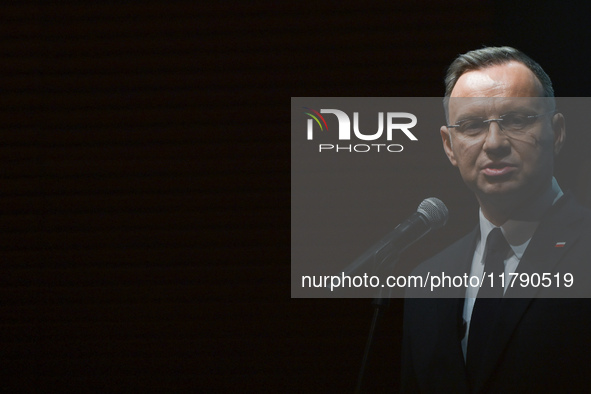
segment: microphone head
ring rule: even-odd
[[[434,230],[444,226],[448,219],[449,214],[447,208],[443,202],[437,198],[432,197],[430,198],[424,199],[416,211],[425,216],[431,229]]]

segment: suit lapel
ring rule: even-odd
[[[581,223],[573,197],[566,195],[553,206],[545,216],[533,237],[517,268],[517,273],[552,273],[564,254],[580,235],[580,227]],[[487,357],[478,373],[474,392],[481,390],[493,371],[504,351],[516,327],[533,299],[543,287],[531,287],[523,288],[516,286],[508,288],[505,297],[502,301],[500,315],[493,331],[495,334],[492,339],[487,352]],[[565,242],[564,247],[555,247],[558,242]]]
[[[421,347],[424,352],[417,364],[427,366],[419,372],[423,377],[420,381],[429,382],[430,387],[422,387],[426,391],[438,391],[449,387],[449,382],[455,382],[454,392],[468,392],[468,383],[462,349],[461,342],[463,332],[461,323],[465,294],[465,288],[458,288],[456,298],[447,298],[425,299],[432,307],[431,311],[425,314],[437,317],[433,320],[429,319],[432,323],[425,327],[423,339],[425,346]],[[437,271],[449,275],[456,275],[468,272],[471,264],[476,240],[479,235],[479,225],[474,230],[458,242],[456,250],[450,258],[440,262]]]
[[[574,198],[566,194],[545,216],[533,237],[517,268],[517,273],[526,273],[530,275],[534,273],[552,273],[564,254],[575,242],[580,235],[582,222]],[[543,287],[536,287],[530,286],[525,288],[515,285],[507,290],[506,298],[534,298]],[[564,247],[555,247],[560,243],[564,243]]]

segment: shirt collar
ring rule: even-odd
[[[517,258],[520,259],[525,251],[543,215],[563,194],[555,178],[552,178],[552,182],[550,187],[530,204],[523,211],[519,212],[515,219],[509,219],[500,227],[506,239]],[[487,238],[489,234],[496,226],[484,217],[481,208],[479,213],[480,229],[480,245],[485,246]]]

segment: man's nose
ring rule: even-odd
[[[507,136],[503,131],[500,126],[499,122],[492,120],[487,123],[489,127],[484,142],[483,149],[488,152],[497,154],[506,154],[506,151],[510,150],[510,143]]]

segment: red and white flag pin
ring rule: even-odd
[[[556,248],[561,248],[565,246],[566,242],[557,242],[555,245]]]

